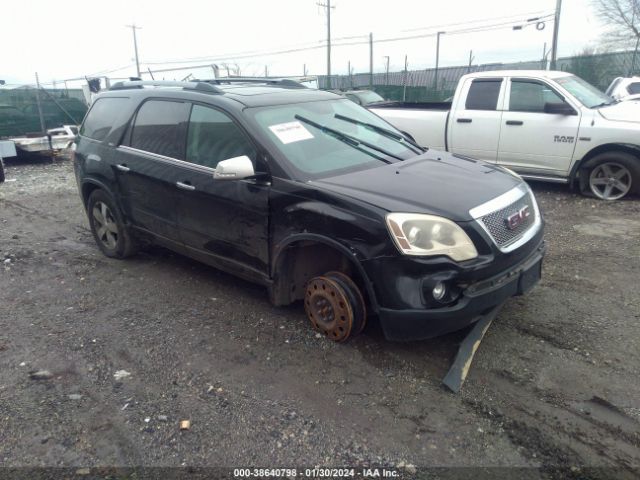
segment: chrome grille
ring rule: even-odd
[[[531,193],[527,192],[524,196],[505,207],[487,214],[478,219],[490,234],[498,247],[505,247],[515,242],[523,236],[536,222],[536,211]],[[509,228],[507,222],[508,217],[520,211],[524,206],[528,206],[530,215],[523,220],[522,223],[513,229]]]

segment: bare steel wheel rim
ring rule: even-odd
[[[589,182],[590,188],[593,194],[599,198],[605,200],[616,200],[623,197],[630,191],[632,183],[632,178],[631,173],[624,165],[613,162],[608,162],[597,166],[591,171]]]
[[[107,205],[103,202],[100,201],[95,203],[92,212],[96,234],[98,238],[104,246],[110,249],[115,249],[119,238],[119,232],[116,220],[113,214]]]
[[[327,277],[316,277],[307,284],[305,295],[305,310],[315,330],[338,342],[346,340],[350,335],[353,323],[353,311],[345,293],[339,285]]]

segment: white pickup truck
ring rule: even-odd
[[[578,77],[565,72],[547,71],[492,71],[465,75],[460,80],[451,103],[419,104],[387,103],[370,107],[372,111],[399,129],[409,134],[422,146],[477,158],[507,167],[527,179],[573,184],[577,182],[582,192],[606,200],[617,200],[631,193],[640,193],[640,102],[618,102]]]

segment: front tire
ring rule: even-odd
[[[605,201],[613,201],[621,199],[631,193],[640,191],[640,159],[624,152],[606,152],[596,156],[589,161],[590,167],[584,170],[585,175],[581,183],[582,193],[588,194]]]
[[[324,275],[312,278],[306,285],[304,303],[306,314],[314,329],[331,340],[340,343],[348,340],[361,332],[364,327],[366,319],[366,309],[363,297],[355,283],[347,276],[339,272],[330,272]]]
[[[132,255],[136,252],[137,248],[135,243],[123,220],[121,213],[117,206],[110,196],[104,190],[95,190],[90,196],[87,205],[87,211],[91,230],[97,245],[104,255],[108,257],[122,259]]]

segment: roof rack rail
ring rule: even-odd
[[[192,90],[210,93],[222,94],[224,91],[207,82],[197,81],[186,82],[176,81],[123,81],[113,84],[109,90],[123,90],[141,88],[146,86],[167,87],[180,87],[186,90]]]
[[[223,77],[221,78],[202,80],[193,80],[199,82],[205,82],[209,84],[216,84],[218,85],[236,83],[257,83],[287,87],[292,88],[308,88],[300,82],[291,79],[285,78],[261,77]]]

